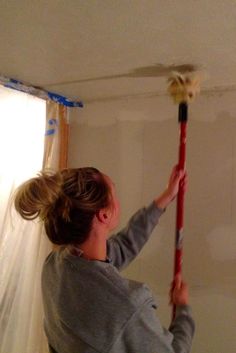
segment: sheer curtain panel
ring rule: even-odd
[[[42,325],[42,305],[40,283],[41,267],[44,260],[51,247],[43,233],[42,226],[38,221],[28,222],[23,220],[17,215],[12,206],[12,196],[17,186],[25,180],[35,175],[42,167],[44,155],[44,142],[46,115],[46,101],[24,93],[5,88],[0,86],[0,353],[43,353],[48,351]]]

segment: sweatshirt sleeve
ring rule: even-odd
[[[190,353],[194,331],[194,323],[189,311],[187,308],[182,308],[178,311],[172,331],[165,329],[167,328],[162,327],[160,322],[156,315],[154,307],[150,303],[146,303],[134,314],[127,324],[122,332],[117,338],[115,343],[112,348],[111,352],[148,353],[156,353],[160,352],[165,353]]]
[[[189,352],[190,348],[187,351],[187,347],[191,347],[192,338],[194,334],[195,329],[195,325],[191,314],[191,309],[188,305],[185,305],[181,306],[177,306],[176,311],[176,317],[175,319],[170,326],[169,330],[172,332],[174,338],[172,343],[173,349],[174,347],[174,352],[182,353]]]
[[[107,255],[110,259],[112,264],[119,270],[125,268],[138,254],[149,238],[151,233],[158,222],[160,217],[164,211],[156,206],[153,201],[148,207],[141,209],[132,216],[127,226],[122,230],[118,233],[110,237],[107,242]]]

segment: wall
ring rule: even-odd
[[[189,114],[187,152],[187,167],[189,178],[189,186],[186,196],[184,238],[184,261],[183,265],[184,277],[190,286],[191,302],[197,327],[192,353],[236,353],[235,331],[236,323],[236,278],[235,274],[236,262],[236,143],[236,92],[223,93],[203,94],[190,106]],[[179,137],[177,117],[177,108],[168,97],[137,98],[87,104],[84,109],[71,111],[71,134],[69,158],[69,167],[94,166],[111,176],[115,183],[122,207],[121,227],[136,209],[147,204],[165,188],[169,174],[178,157],[178,141]],[[172,203],[161,219],[159,225],[154,231],[151,239],[136,260],[124,271],[123,275],[148,284],[160,303],[158,314],[164,326],[168,326],[171,315],[171,309],[168,305],[168,296],[169,284],[172,280],[175,224],[175,203]]]

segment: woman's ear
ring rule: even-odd
[[[110,220],[110,211],[107,209],[100,209],[96,214],[96,216],[99,221],[100,222],[104,224],[109,224]]]

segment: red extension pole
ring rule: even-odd
[[[183,237],[184,215],[184,195],[185,193],[182,185],[180,183],[179,191],[177,197],[176,220],[176,228],[175,249],[174,272],[174,279],[177,274],[182,274],[182,267],[183,245]],[[186,135],[188,115],[188,107],[187,103],[183,102],[179,104],[179,109],[178,116],[180,132],[179,151],[179,155],[178,168],[183,170],[185,169],[186,153]],[[173,309],[173,314],[172,318],[175,319],[176,307],[174,304]]]

